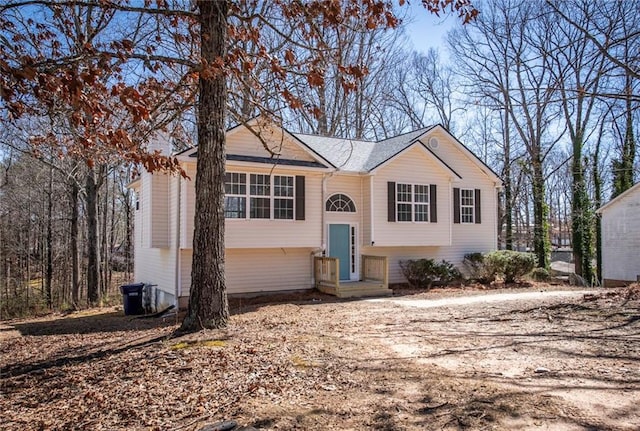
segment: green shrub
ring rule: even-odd
[[[484,257],[485,262],[494,270],[498,273],[503,275],[505,283],[513,283],[530,272],[535,268],[537,260],[534,254],[530,253],[520,252],[508,250],[500,250],[486,254]]]
[[[470,279],[479,283],[486,284],[490,284],[495,280],[498,273],[497,269],[489,264],[483,253],[475,252],[477,253],[469,253],[464,256],[463,263],[469,274]]]
[[[538,267],[539,268],[534,268],[531,272],[530,277],[535,281],[539,281],[543,282],[548,281],[550,280],[551,276],[548,270],[547,269]]]
[[[416,288],[427,289],[431,288],[434,284],[442,285],[462,279],[462,275],[458,269],[451,263],[443,260],[439,263],[431,259],[412,260],[400,261],[400,266],[403,273],[409,284]]]

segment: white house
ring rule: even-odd
[[[640,182],[598,209],[597,213],[601,215],[602,268],[603,286],[617,286],[635,282],[640,274]]]
[[[230,294],[309,289],[328,277],[346,289],[359,279],[376,279],[382,283],[371,294],[388,292],[386,284],[404,281],[399,265],[399,260],[424,257],[460,263],[466,253],[491,251],[497,244],[497,192],[502,183],[496,174],[441,126],[428,127],[378,142],[361,141],[291,133],[284,129],[253,120],[251,128],[259,131],[262,141],[245,126],[237,126],[227,131],[226,194],[226,267],[227,289]],[[195,190],[193,181],[168,175],[143,173],[131,186],[138,192],[138,203],[135,218],[135,281],[156,285],[154,300],[158,306],[178,302],[184,306],[190,290]],[[191,179],[195,178],[197,147],[176,155]],[[330,261],[320,256],[337,258]],[[348,296],[345,289],[340,296]]]

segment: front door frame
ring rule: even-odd
[[[349,248],[350,262],[346,263],[349,265],[349,280],[340,280],[341,282],[358,281],[359,279],[360,262],[359,255],[360,252],[359,247],[359,227],[357,222],[345,221],[332,221],[327,223],[326,224],[326,245],[327,243],[326,255],[329,255],[330,245],[330,225],[349,225]],[[340,262],[341,267],[344,263]]]

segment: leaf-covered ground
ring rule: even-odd
[[[259,299],[232,301],[233,316],[228,329],[176,337],[177,319],[132,319],[114,308],[0,324],[0,346],[2,430],[126,429],[131,430],[194,430],[226,418],[260,429],[303,430],[538,429],[569,430],[595,429],[640,430],[640,312],[637,292],[631,290],[561,296],[509,298],[458,299],[498,293],[494,291],[438,290],[427,293],[411,294],[375,301],[344,301],[320,294],[294,295],[265,302]],[[539,285],[527,290],[532,293],[549,288]]]

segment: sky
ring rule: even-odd
[[[424,8],[419,0],[413,0],[408,7],[408,17],[404,20],[407,25],[407,34],[415,49],[422,52],[426,52],[430,48],[444,47],[445,33],[456,25],[462,25],[462,20],[451,14],[441,14],[440,17],[430,13]]]

